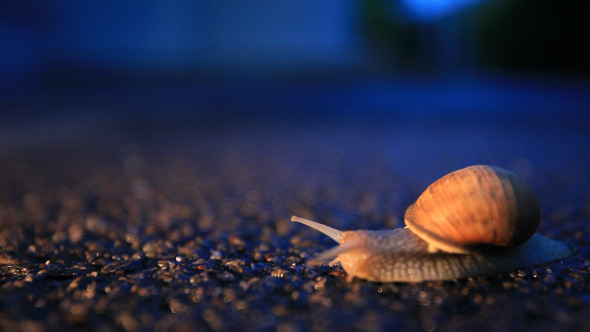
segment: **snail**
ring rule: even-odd
[[[490,275],[538,265],[565,258],[573,253],[573,249],[565,244],[536,233],[541,217],[540,204],[536,194],[526,183],[513,172],[498,167],[483,165],[475,165],[447,174],[430,185],[405,212],[405,228],[375,231],[365,230],[341,231],[313,221],[293,216],[291,220],[311,227],[334,239],[339,245],[316,256],[307,263],[311,266],[328,262],[332,265],[339,262],[347,273],[349,281],[356,277],[378,282],[415,282],[431,280],[448,280],[473,276]]]

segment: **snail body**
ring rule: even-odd
[[[540,204],[534,191],[512,172],[497,167],[480,165],[465,168],[451,173],[434,182],[407,210],[405,216],[406,228],[376,231],[361,230],[353,231],[342,231],[303,218],[293,217],[292,221],[303,223],[329,236],[336,241],[339,245],[313,258],[308,264],[316,265],[328,262],[332,264],[340,262],[349,279],[356,277],[381,282],[413,282],[429,280],[447,280],[482,275],[490,275],[533,266],[564,258],[572,254],[572,249],[566,244],[535,233],[540,221]]]

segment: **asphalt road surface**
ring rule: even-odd
[[[521,331],[590,330],[590,197],[588,193],[590,161],[590,135],[574,125],[561,126],[555,122],[513,123],[473,119],[456,123],[452,118],[404,119],[337,119],[288,116],[267,121],[245,121],[242,113],[226,127],[220,119],[175,116],[173,121],[161,113],[146,120],[141,114],[112,119],[112,113],[78,116],[70,112],[65,115],[34,117],[4,125],[0,147],[0,331],[146,330],[167,331],[303,331],[392,330]],[[430,183],[446,173],[473,164],[493,164],[516,171],[537,191],[543,205],[543,220],[538,232],[573,245],[577,251],[572,257],[539,266],[486,277],[475,277],[445,282],[401,283],[378,283],[355,279],[349,282],[340,266],[307,267],[306,260],[335,244],[330,239],[302,225],[289,222],[292,215],[300,215],[344,230],[402,227],[404,211]]]

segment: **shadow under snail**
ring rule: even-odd
[[[448,280],[473,276],[490,275],[538,265],[570,256],[574,251],[568,245],[536,233],[541,217],[541,208],[536,193],[513,172],[495,166],[475,165],[450,173],[435,182],[405,211],[405,227],[391,230],[371,231],[367,230],[341,231],[319,223],[294,216],[291,221],[299,222],[318,230],[339,243],[337,247],[330,249],[311,259],[307,265],[319,265],[329,261],[331,265],[340,262],[350,281],[354,277],[380,282],[416,282],[430,280]]]

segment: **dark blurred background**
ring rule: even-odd
[[[25,140],[44,140],[50,136],[67,136],[70,129],[105,119],[136,123],[139,130],[166,125],[170,128],[197,123],[212,127],[263,121],[359,121],[381,124],[441,120],[440,125],[451,123],[495,123],[505,126],[540,125],[583,131],[587,126],[590,101],[590,53],[588,44],[590,2],[569,0],[421,0],[303,1],[280,3],[272,1],[126,1],[21,0],[0,3],[0,132],[4,133],[4,146]]]

